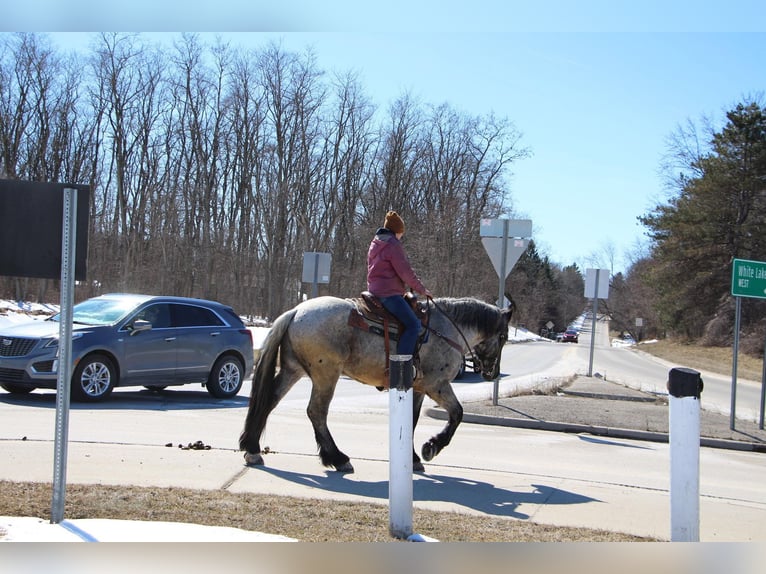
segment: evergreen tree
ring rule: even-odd
[[[766,115],[760,104],[749,102],[738,105],[726,114],[727,122],[721,132],[712,134],[708,151],[688,160],[685,171],[676,180],[679,194],[666,204],[656,206],[652,212],[640,218],[654,242],[652,281],[657,293],[660,318],[667,328],[693,338],[707,334],[709,343],[723,343],[731,336],[732,300],[730,294],[732,259],[762,259],[766,240],[762,225],[766,218]],[[748,313],[753,317],[764,312],[755,304]],[[681,145],[677,141],[677,157],[681,156]]]

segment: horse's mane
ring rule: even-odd
[[[501,315],[498,308],[481,300],[471,297],[464,297],[460,298],[438,298],[433,300],[434,305],[458,324],[467,328],[471,328],[479,332],[487,334],[494,333],[498,328],[498,322]]]

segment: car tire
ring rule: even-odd
[[[210,373],[206,387],[209,394],[216,398],[230,398],[236,395],[243,385],[244,373],[244,366],[241,360],[232,355],[225,355],[217,360],[213,368]]]
[[[5,384],[0,384],[0,386],[9,393],[19,395],[28,394],[36,388],[28,386],[15,384],[11,383],[3,383]]]
[[[81,359],[74,371],[71,383],[71,395],[74,400],[84,402],[97,402],[103,400],[109,396],[114,388],[117,378],[117,372],[113,362],[109,357],[99,354],[92,354]]]

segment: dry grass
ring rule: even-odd
[[[232,493],[224,490],[208,491],[177,488],[159,488],[95,485],[67,485],[65,515],[67,519],[92,518],[183,522],[215,526],[225,526],[286,536],[306,542],[382,542],[393,541],[388,532],[388,507],[384,505],[321,501],[289,497],[278,497],[248,493]],[[519,520],[414,509],[413,526],[417,533],[446,542],[606,542],[648,541],[652,539],[601,530],[547,526]],[[0,481],[0,515],[50,518],[51,484]]]
[[[666,360],[676,363],[680,366],[684,366],[704,371],[708,371],[724,375],[731,375],[732,370],[733,352],[732,347],[706,347],[669,340],[661,340],[655,343],[647,344],[641,344],[638,348],[643,351]],[[755,357],[741,353],[738,356],[738,378],[760,381],[762,376],[762,370],[763,362],[762,357]]]

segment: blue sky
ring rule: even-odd
[[[614,1],[544,2],[522,7],[513,2],[477,1],[470,4],[450,0],[405,3],[393,0],[385,10],[362,8],[358,2],[317,3],[288,1],[276,9],[263,3],[223,0],[190,10],[168,1],[148,19],[140,0],[124,13],[87,0],[73,1],[66,15],[48,14],[49,22],[10,14],[2,29],[50,30],[227,31],[235,44],[259,46],[276,39],[290,50],[314,49],[319,67],[329,70],[356,70],[375,104],[382,107],[407,90],[425,103],[447,103],[471,115],[495,114],[509,119],[523,135],[521,142],[533,155],[514,164],[511,185],[513,215],[533,220],[533,237],[550,259],[564,265],[575,262],[582,268],[609,265],[591,257],[611,247],[617,257],[615,271],[624,270],[644,231],[635,219],[666,198],[659,170],[668,137],[679,125],[709,117],[721,126],[727,110],[748,97],[766,98],[766,4],[752,0],[624,3]]]

